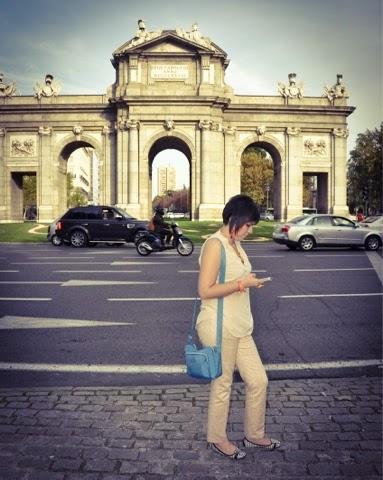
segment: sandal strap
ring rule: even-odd
[[[248,448],[257,448],[265,450],[273,450],[279,448],[281,444],[279,440],[274,439],[270,438],[270,444],[268,445],[263,445],[252,442],[245,437],[243,441],[243,445]]]

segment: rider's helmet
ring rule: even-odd
[[[165,214],[163,213],[165,213],[163,208],[161,207],[157,207],[159,206],[155,207],[155,212],[162,216]]]

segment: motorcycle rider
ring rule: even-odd
[[[171,243],[172,231],[169,223],[165,222],[163,217],[165,212],[163,208],[157,206],[155,209],[155,214],[152,219],[154,227],[154,231],[160,238],[163,245],[165,241],[168,245]]]

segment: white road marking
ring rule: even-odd
[[[383,284],[383,260],[377,252],[373,252],[369,251],[368,253],[367,251],[367,255],[371,264],[376,272],[377,275],[381,283]]]
[[[370,271],[374,269],[372,268],[326,268],[328,269],[325,268],[321,269],[294,269],[295,272],[323,272],[342,271]]]
[[[28,257],[29,259],[34,260],[53,260],[57,259],[62,260],[63,258],[63,256],[52,256],[54,257],[40,256],[34,257],[30,256],[32,257]],[[95,257],[86,257],[86,261],[87,260]]]
[[[383,293],[347,293],[343,294],[310,294],[294,295],[290,295],[278,296],[278,298],[286,299],[293,298],[312,298],[333,297],[348,297],[369,296],[383,296]]]
[[[71,280],[64,282],[60,282],[62,287],[70,287],[93,286],[97,286],[120,285],[140,285],[145,284],[143,285],[154,284],[158,282],[144,281],[135,281],[101,280],[79,280],[73,279],[75,280]]]
[[[0,273],[18,273],[21,271],[17,270],[0,270]]]
[[[248,258],[285,258],[285,255],[248,255]]]
[[[102,265],[100,264],[109,265],[112,263],[108,262],[90,262],[84,261],[86,262],[80,261],[64,261],[54,262],[48,261],[50,262],[11,262],[11,264],[16,265],[68,265],[72,264],[79,265],[93,265],[97,264]]]
[[[86,274],[93,273],[142,273],[142,271],[140,270],[54,270],[53,273],[88,273]]]
[[[32,297],[0,297],[0,301],[50,301],[53,299],[51,298],[46,298],[42,297],[38,298]]]
[[[310,255],[311,254],[304,254],[304,257],[306,257],[314,259],[317,257],[355,257],[357,256],[362,257],[365,255],[364,252],[359,252],[361,253],[356,252],[353,254],[318,254],[314,253]]]
[[[199,273],[199,270],[178,270],[178,273]],[[253,273],[263,273],[267,272],[267,270],[252,270]]]
[[[174,262],[155,262],[145,261],[115,261],[109,264],[112,265],[157,265],[174,264]]]
[[[136,323],[118,322],[94,321],[56,318],[30,317],[6,316],[0,318],[0,329],[5,329],[9,330],[16,329],[36,329],[59,328],[100,327],[136,325]]]
[[[20,363],[0,362],[0,370],[58,372],[87,373],[102,373],[125,374],[182,374],[186,373],[186,368],[184,364],[164,365],[137,365],[115,364],[105,365],[85,364],[39,363]],[[297,363],[277,364],[265,364],[266,371],[316,370],[327,369],[369,367],[382,367],[382,360],[357,360],[341,361],[323,362]]]
[[[160,297],[162,298],[156,297],[158,298],[142,298],[138,297],[140,298],[109,298],[106,300],[117,302],[122,301],[120,302],[151,301],[194,301],[196,297],[178,297],[166,298]]]
[[[8,284],[6,285],[13,284],[26,284],[24,285],[33,284],[60,284],[63,282],[57,281],[0,281],[0,284]]]

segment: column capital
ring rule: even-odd
[[[116,133],[116,124],[112,125],[104,125],[101,132],[104,135],[111,135]]]
[[[129,130],[139,130],[140,128],[140,122],[135,120],[126,120],[125,125],[126,129]]]
[[[0,128],[0,137],[4,137],[6,134],[6,129],[4,128]]]
[[[223,131],[225,135],[234,136],[236,133],[236,128],[231,126],[228,126],[223,128]]]
[[[334,137],[347,138],[349,134],[349,130],[346,128],[334,128],[332,131],[332,133]]]
[[[52,135],[53,130],[52,127],[46,126],[40,126],[38,130],[39,135],[44,136],[48,136]]]
[[[201,130],[210,130],[211,126],[212,126],[212,122],[209,120],[200,120],[200,121],[198,125]]]
[[[292,136],[297,136],[301,135],[301,129],[298,127],[287,127],[286,130],[287,135]]]

